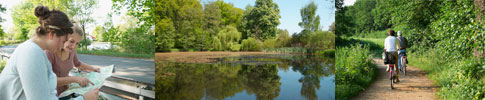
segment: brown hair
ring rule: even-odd
[[[388,35],[393,36],[395,36],[395,34],[394,30],[389,30]]]
[[[40,25],[41,26],[37,27],[36,34],[39,35],[46,35],[48,32],[53,31],[56,36],[62,36],[73,33],[73,31],[71,28],[73,25],[69,20],[66,14],[65,13],[58,10],[48,10],[50,9],[46,6],[37,6],[34,13],[37,18]]]

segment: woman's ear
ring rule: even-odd
[[[53,31],[49,31],[48,35],[48,39],[52,39],[51,40],[54,38],[55,34],[54,35]]]

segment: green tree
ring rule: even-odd
[[[278,33],[277,42],[278,43],[276,47],[282,47],[289,46],[289,45],[291,41],[292,37],[289,36],[289,32],[285,29],[278,29]]]
[[[316,15],[317,10],[318,8],[316,4],[312,1],[312,2],[308,4],[301,9],[300,8],[300,13],[302,20],[302,22],[299,22],[298,25],[303,28],[302,32],[301,32],[304,36],[309,32],[315,32],[319,30],[321,30],[320,23],[320,19],[319,15]]]
[[[354,3],[352,11],[356,11],[353,14],[353,18],[355,22],[356,25],[355,30],[360,33],[364,32],[369,33],[374,29],[374,17],[372,13],[368,13],[370,12],[374,9],[376,5],[376,1],[370,0],[358,0]]]
[[[98,1],[96,0],[70,0],[68,3],[68,8],[67,13],[69,16],[73,16],[74,19],[78,20],[84,33],[83,36],[83,42],[81,42],[80,46],[85,48],[83,49],[87,49],[87,45],[89,45],[88,41],[86,38],[87,33],[86,33],[85,29],[87,24],[89,24],[94,23],[94,19],[91,16],[95,8]]]
[[[279,18],[280,20],[279,9],[278,5],[271,0],[256,0],[255,5],[254,7],[248,5],[246,8],[239,27],[239,31],[241,31],[243,35],[243,39],[245,39],[249,37],[255,38],[255,39],[264,41],[264,40],[273,38],[276,36],[277,28],[277,27],[280,23]]]
[[[175,28],[171,25],[173,25],[172,21],[169,19],[156,19],[157,24],[156,25],[156,32],[160,32],[155,34],[157,34],[156,37],[156,51],[159,52],[166,52],[170,51],[171,48],[174,47],[175,43],[174,38]],[[159,20],[161,21],[158,21]]]
[[[336,6],[335,19],[335,29],[334,29],[336,37],[337,36],[341,36],[350,35],[351,33],[352,27],[355,25],[352,22],[352,21],[351,17],[346,15],[346,12],[348,12],[349,8],[348,6],[343,6],[343,0],[336,0],[335,2]]]
[[[206,30],[206,32],[210,33],[212,35],[216,35],[218,31],[222,28],[222,24],[221,9],[218,5],[217,2],[223,2],[221,1],[217,1],[215,2],[211,2],[205,5],[204,8],[204,20],[205,24],[204,27]]]
[[[94,37],[95,36],[97,41],[101,41],[103,42],[107,41],[103,38],[103,34],[107,32],[106,31],[103,26],[96,26],[92,33],[93,35],[94,33]]]
[[[335,34],[331,32],[327,31],[319,31],[315,32],[312,32],[309,37],[310,38],[306,39],[307,43],[305,47],[308,48],[316,50],[334,49],[335,47]]]
[[[219,32],[217,35],[218,39],[220,39],[220,42],[222,45],[223,50],[231,50],[231,48],[238,48],[233,46],[238,46],[238,42],[240,41],[241,37],[241,33],[237,31],[237,29],[233,26],[226,26],[225,28],[220,31]],[[235,51],[239,51],[237,50],[232,50]]]

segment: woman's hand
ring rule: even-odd
[[[90,84],[94,85],[94,83],[92,83],[89,79],[82,77],[73,76],[75,80],[76,84],[77,83],[82,87],[84,87]]]
[[[94,72],[96,72],[100,73],[100,68],[94,68],[92,67]]]
[[[83,96],[85,100],[98,100],[99,96],[99,89],[97,88],[94,89],[84,94]]]
[[[98,67],[94,67],[94,66],[83,63],[81,63],[81,65],[79,67],[80,69],[92,72],[96,72],[100,73],[100,68]]]

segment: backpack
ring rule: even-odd
[[[393,56],[392,56],[387,52],[384,51],[382,55],[383,55],[384,64],[395,64],[395,60],[391,60],[393,59]]]
[[[401,36],[402,37],[397,37],[398,41],[399,45],[400,43],[401,48],[408,48],[408,43],[407,39]],[[399,49],[399,48],[398,47],[398,49]]]

